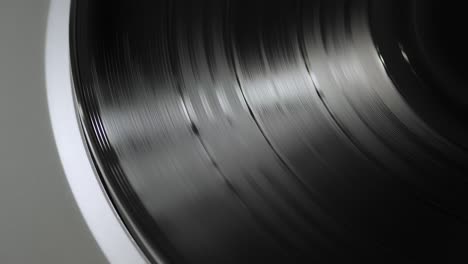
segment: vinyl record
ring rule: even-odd
[[[460,258],[466,260],[468,207],[466,116],[466,82],[463,65],[457,56],[466,49],[450,50],[459,41],[446,30],[462,23],[439,18],[454,14],[456,8],[441,1],[305,0],[125,0],[104,1],[74,0],[71,28],[71,55],[77,106],[86,139],[105,189],[130,232],[151,261],[158,263],[422,263],[426,261],[450,262]],[[442,41],[451,35],[453,44]]]

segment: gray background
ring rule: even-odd
[[[0,264],[31,263],[61,264],[74,263],[107,263],[81,217],[65,179],[55,147],[49,120],[45,89],[44,56],[45,33],[49,0],[0,0]]]

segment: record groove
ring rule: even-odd
[[[462,117],[463,103],[453,99],[454,90],[431,77],[421,42],[414,37],[427,21],[415,15],[425,3],[418,0],[406,1],[349,0],[318,1],[216,0],[98,1],[74,1],[71,29],[72,68],[80,119],[103,184],[130,232],[151,261],[165,263],[404,263],[463,258],[468,215],[466,120]]]

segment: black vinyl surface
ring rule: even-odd
[[[173,263],[408,263],[467,261],[468,212],[466,114],[466,86],[463,63],[457,57],[464,47],[457,52],[449,42],[434,42],[452,35],[432,24],[451,29],[462,20],[445,24],[440,14],[450,15],[453,11],[437,7],[436,1],[310,0],[164,0],[102,1],[76,0],[72,9],[71,40],[74,81],[81,121],[100,176],[113,202],[133,236],[151,261]]]

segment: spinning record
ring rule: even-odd
[[[445,30],[461,26],[461,21],[442,19],[463,8],[436,1],[310,0],[125,0],[103,1],[80,0],[73,3],[71,28],[72,64],[78,110],[87,142],[104,187],[131,234],[150,260],[156,263],[410,263],[467,261],[468,212],[467,91],[464,61],[459,58],[466,47],[457,43],[457,38]]]

